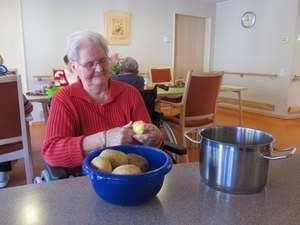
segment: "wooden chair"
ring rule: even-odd
[[[161,100],[162,103],[167,103],[175,107],[180,107],[180,114],[176,115],[164,116],[163,120],[168,123],[170,127],[179,130],[180,143],[186,147],[186,143],[184,139],[184,131],[189,130],[193,128],[202,128],[212,126],[215,122],[217,103],[218,98],[222,82],[224,72],[209,72],[211,73],[189,71],[191,72],[188,72],[186,84],[184,93],[181,102],[177,103]],[[186,156],[186,162],[188,159]]]
[[[150,68],[150,71],[151,83],[156,83],[169,82],[173,79],[172,72],[171,68],[169,67],[154,67]]]
[[[173,78],[171,67],[154,67],[150,68],[150,82],[153,83],[160,83],[169,82],[174,79]],[[170,107],[170,112],[172,115],[173,109],[174,108],[169,105],[161,104],[161,103],[158,99],[157,106],[159,111],[160,111],[160,107],[163,106]]]
[[[55,82],[58,81],[59,81],[61,86],[65,86],[69,84],[65,74],[64,68],[52,68],[53,76],[53,78]]]
[[[57,72],[61,72],[64,73],[64,68],[52,68],[52,72],[53,76],[53,79],[55,75]]]
[[[31,147],[29,135],[28,123],[25,117],[23,94],[22,95],[21,76],[19,75],[13,76],[9,75],[7,76],[0,76],[0,129],[0,162],[4,162],[24,158],[25,169],[26,173],[26,179],[28,184],[32,183],[33,179],[33,170],[31,156]]]

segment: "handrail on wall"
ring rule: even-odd
[[[51,75],[33,75],[32,77],[36,78],[38,81],[42,81],[40,80],[47,78],[45,79],[53,78],[53,76]]]
[[[274,78],[272,77],[276,77],[279,75],[275,74],[271,74],[261,73],[257,73],[241,72],[230,72],[226,71],[226,73],[224,70],[224,74],[230,74],[243,76],[244,75],[259,76],[264,76]]]

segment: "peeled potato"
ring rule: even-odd
[[[145,124],[144,122],[140,120],[141,121],[136,121],[132,124],[133,130],[136,134],[143,134],[144,132],[144,124]]]
[[[106,158],[109,160],[113,169],[121,165],[127,164],[128,162],[127,155],[124,153],[123,152],[111,149],[107,149],[103,151],[102,151],[100,155],[99,156]]]
[[[127,165],[122,165],[116,168],[112,171],[112,174],[125,175],[140,174],[142,173],[140,168],[135,165],[131,164],[125,164]]]
[[[137,166],[141,169],[142,173],[143,173],[147,172],[149,168],[149,164],[147,160],[147,158],[146,160],[143,156],[133,153],[129,153],[131,154],[127,154],[128,162],[128,164],[132,164]]]
[[[112,171],[112,167],[110,161],[106,158],[98,156],[99,157],[95,157],[91,162],[92,167],[93,167],[97,170],[104,173],[111,173]]]

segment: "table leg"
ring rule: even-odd
[[[239,91],[235,92],[238,94],[239,108],[239,125],[242,126],[242,106],[241,95],[241,91]]]
[[[49,103],[42,103],[43,112],[45,120],[46,123],[48,119],[48,114],[49,114],[48,110],[48,106],[46,105]]]

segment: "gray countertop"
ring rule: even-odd
[[[150,224],[154,225],[161,224],[226,224],[231,225],[240,224],[271,225],[300,224],[300,155],[295,155],[288,159],[271,161],[268,183],[264,191],[256,194],[246,195],[234,195],[216,191],[202,183],[199,171],[199,163],[176,164],[166,178],[162,189],[155,198],[144,204],[136,206],[119,206],[108,203],[99,198],[95,193],[88,177],[81,177],[39,184],[26,185],[12,188],[0,189],[0,200],[1,204],[0,213],[0,224],[25,224],[73,224]]]

